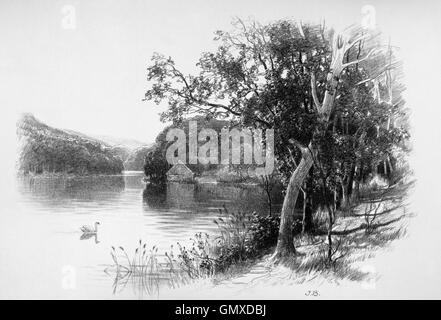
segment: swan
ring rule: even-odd
[[[94,228],[90,226],[85,225],[80,228],[81,231],[85,234],[97,234],[98,230],[98,225],[100,225],[99,221],[94,223]]]

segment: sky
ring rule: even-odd
[[[405,96],[411,115],[413,153],[410,159],[417,183],[409,201],[416,217],[412,222],[409,239],[401,241],[393,254],[375,260],[375,268],[382,272],[385,280],[372,293],[373,297],[441,297],[441,243],[438,236],[441,225],[441,205],[439,201],[441,121],[440,91],[439,87],[441,70],[440,56],[441,2],[437,0],[419,1],[399,0],[381,1],[335,1],[299,0],[194,1],[97,1],[46,1],[0,0],[0,133],[3,145],[0,164],[4,172],[13,172],[13,156],[15,148],[15,118],[22,112],[30,112],[49,125],[87,133],[131,138],[150,143],[164,126],[159,120],[160,107],[141,100],[147,87],[146,68],[154,51],[172,56],[179,67],[187,73],[195,72],[195,64],[201,52],[214,49],[213,32],[219,29],[230,29],[232,17],[253,18],[261,22],[285,18],[291,18],[314,22],[326,20],[327,25],[339,29],[362,20],[362,6],[369,5],[374,6],[377,27],[391,38],[392,45],[400,47],[400,55],[404,63],[405,84],[407,88]],[[7,195],[9,191],[7,179],[0,179],[1,195]],[[75,15],[74,23],[68,19],[73,8]]]
[[[95,0],[81,1],[17,1],[1,0],[0,5],[1,40],[0,57],[0,84],[6,95],[1,97],[1,105],[17,113],[30,112],[49,125],[80,131],[86,133],[118,136],[151,142],[165,125],[159,122],[158,114],[162,108],[142,99],[148,84],[146,80],[146,70],[153,52],[159,52],[173,57],[180,68],[189,73],[196,71],[195,64],[201,52],[214,49],[213,32],[219,29],[230,29],[233,17],[252,18],[262,22],[285,18],[301,19],[305,21],[319,22],[325,18],[328,25],[337,28],[361,21],[363,6],[369,4],[375,6],[377,24],[389,32],[407,28],[407,23],[417,11],[423,11],[417,2],[403,5],[403,1],[332,1],[301,1],[291,0],[262,1],[258,0],[246,1],[193,1],[99,1]]]

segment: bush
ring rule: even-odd
[[[211,257],[212,253],[212,249],[211,245],[209,241],[209,235],[205,233],[197,233],[192,240],[193,241],[191,248],[187,248],[183,246],[178,243],[179,252],[177,257],[179,262],[180,268],[191,278],[199,278],[212,275],[215,269],[214,265],[216,260]],[[173,252],[169,255],[173,257]]]
[[[214,266],[216,272],[223,271],[234,263],[248,259],[249,255],[249,248],[250,226],[252,223],[252,216],[246,214],[242,212],[229,214],[228,210],[224,206],[224,216],[214,220],[214,223],[219,227],[220,234],[216,239],[214,253],[216,257],[216,262]],[[220,213],[222,216],[222,212],[220,209]]]
[[[260,216],[253,212],[252,221],[250,228],[250,237],[248,243],[248,248],[254,255],[258,255],[264,251],[276,245],[277,241],[280,223],[280,217],[276,216]]]
[[[224,208],[224,212],[220,211],[222,216],[213,221],[218,227],[221,234],[212,241],[208,241],[209,236],[206,234],[197,233],[193,239],[193,243],[191,248],[186,248],[178,245],[179,251],[178,257],[180,262],[181,268],[192,278],[199,277],[225,271],[232,265],[247,261],[252,261],[263,256],[277,244],[280,222],[280,217],[267,215],[263,216],[256,213],[250,214],[241,213],[241,212],[229,214],[227,209]],[[293,233],[297,234],[301,232],[301,220],[296,220],[293,225]]]

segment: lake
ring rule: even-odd
[[[219,216],[219,209],[225,205],[231,212],[236,211],[266,213],[268,209],[266,193],[256,185],[202,184],[186,184],[172,183],[163,188],[147,186],[142,182],[143,172],[125,172],[121,175],[72,177],[19,177],[9,201],[15,205],[1,214],[0,283],[3,288],[8,288],[8,292],[0,291],[0,298],[60,298],[64,299],[155,298],[159,292],[150,293],[138,288],[136,283],[115,283],[115,277],[107,271],[112,262],[110,251],[112,246],[122,246],[129,252],[133,252],[141,239],[149,247],[156,246],[161,255],[178,242],[186,244],[196,232],[216,233],[216,226],[212,221]],[[96,221],[100,222],[98,236],[80,240],[82,234],[79,228],[83,225],[92,225]],[[276,211],[280,207],[281,195],[276,193],[274,197]]]

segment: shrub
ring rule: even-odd
[[[253,212],[252,221],[250,227],[250,237],[248,243],[248,250],[254,254],[254,255],[258,255],[269,248],[273,247],[277,242],[278,235],[280,223],[280,217],[276,216],[261,216]]]
[[[252,216],[241,212],[230,214],[224,206],[224,215],[220,209],[220,214],[225,216],[214,220],[214,222],[218,227],[220,234],[216,239],[214,253],[216,257],[215,270],[216,272],[223,271],[236,262],[242,261],[247,259],[249,255],[249,251],[247,248],[249,243],[250,229],[250,225],[252,222]]]
[[[192,246],[189,248],[187,248],[178,243],[179,252],[177,256],[181,270],[185,272],[190,278],[200,278],[206,276],[210,276],[214,272],[215,260],[212,256],[212,247],[209,241],[209,235],[205,233],[197,233],[192,240]],[[173,256],[172,251],[169,256]]]
[[[215,220],[215,222],[221,230],[221,234],[216,244],[214,252],[216,256],[214,267],[216,272],[224,271],[232,265],[236,263],[259,258],[265,254],[277,244],[280,222],[280,216],[264,215],[260,215],[254,212],[250,215],[242,213],[233,214],[229,215],[227,210],[224,207],[227,217]],[[299,234],[302,229],[302,223],[300,219],[296,219],[293,224],[293,234]]]

